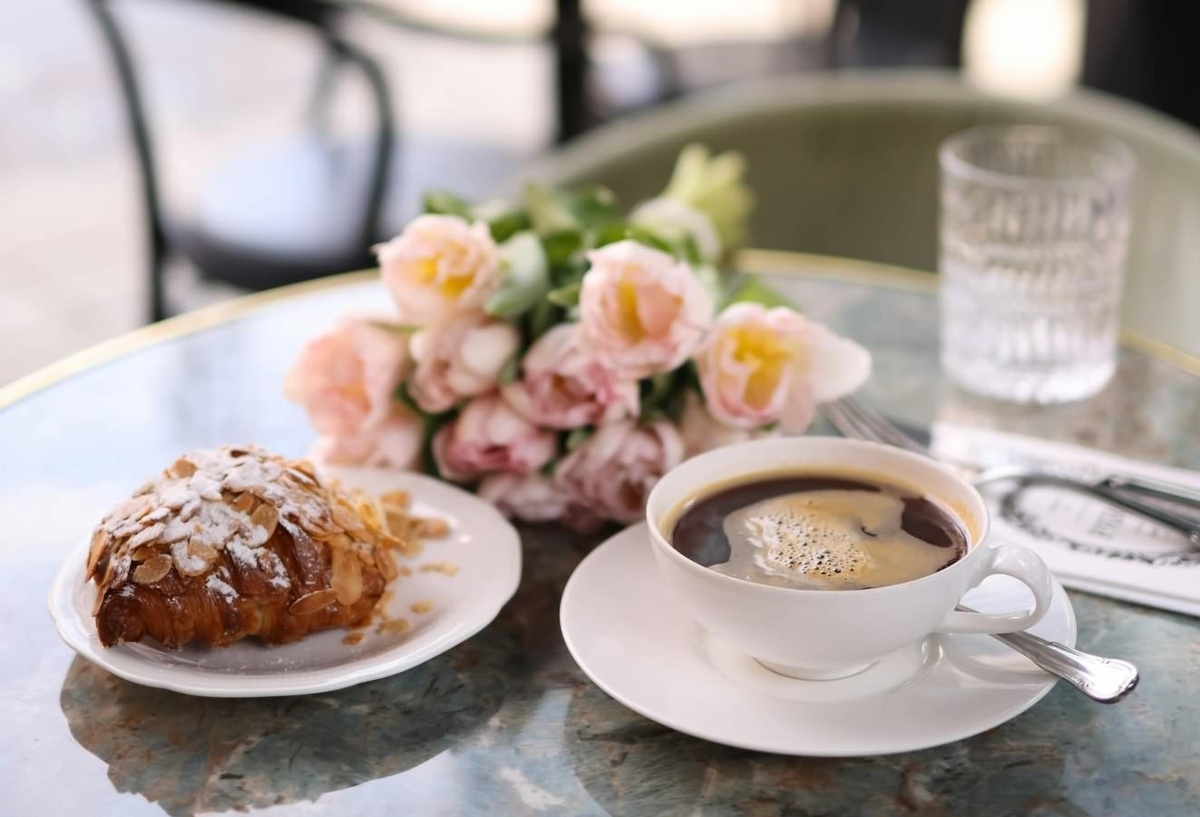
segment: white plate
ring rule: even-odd
[[[986,731],[1026,711],[1048,692],[1057,680],[988,635],[939,636],[887,658],[857,676],[836,681],[799,681],[771,673],[741,652],[705,633],[662,587],[645,526],[641,523],[611,538],[582,561],[569,580],[563,594],[560,617],[566,645],[583,671],[606,693],[643,716],[684,733],[734,747],[803,756],[866,756],[916,750],[959,740]],[[1000,612],[1030,605],[1033,598],[1022,584],[1005,576],[993,576],[966,596],[966,603],[982,612]],[[1057,582],[1050,611],[1031,632],[1073,647],[1076,629],[1073,608]]]
[[[409,490],[415,513],[441,517],[452,525],[449,537],[428,540],[419,557],[400,560],[414,570],[410,577],[398,577],[391,585],[394,594],[387,611],[389,618],[405,617],[412,627],[403,634],[379,634],[367,628],[363,642],[351,647],[342,642],[348,631],[339,629],[316,633],[290,645],[270,646],[249,639],[219,650],[193,647],[170,651],[154,644],[129,644],[107,649],[100,644],[91,612],[96,592],[94,584],[84,581],[88,542],[76,549],[57,575],[50,598],[50,610],[62,639],[84,658],[129,681],[195,695],[215,697],[253,697],[304,694],[329,691],[388,676],[410,669],[457,645],[489,624],[517,589],[522,568],[519,534],[491,505],[458,488],[418,474],[372,469],[326,469],[322,471],[354,487],[378,494],[393,490]],[[420,564],[445,561],[459,568],[457,575],[419,571]],[[423,601],[432,603],[429,613],[413,614],[410,605]]]

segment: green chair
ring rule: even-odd
[[[988,96],[945,73],[914,72],[810,74],[699,95],[643,115],[612,123],[545,157],[531,169],[532,178],[555,184],[595,182],[611,187],[624,201],[637,201],[661,190],[679,147],[693,141],[743,152],[749,161],[748,178],[759,200],[750,226],[752,246],[852,257],[929,270],[937,269],[937,147],[953,132],[981,123],[1008,122],[1056,124],[1105,132],[1127,143],[1137,155],[1133,232],[1123,316],[1124,327],[1200,355],[1200,136],[1187,127],[1135,105],[1085,90],[1046,103]]]

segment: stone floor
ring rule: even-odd
[[[81,0],[7,0],[0,4],[0,386],[78,349],[140,325],[145,311],[145,238],[136,175],[111,67],[94,23]],[[115,4],[147,78],[147,102],[159,140],[168,198],[182,203],[206,171],[238,148],[286,132],[299,122],[317,65],[317,52],[305,30],[229,7],[172,0],[131,0]],[[403,126],[416,133],[478,138],[524,153],[540,150],[551,133],[551,92],[548,54],[538,45],[478,47],[416,36],[366,20],[353,26],[355,38],[386,64]],[[349,88],[337,121],[351,131],[367,120],[362,89]]]

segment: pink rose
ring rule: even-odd
[[[817,404],[853,392],[870,376],[871,357],[864,348],[785,306],[769,309],[754,303],[735,303],[722,312],[695,358],[708,411],[720,422],[748,430],[779,421],[783,432],[801,433],[812,421]]]
[[[662,475],[683,459],[683,443],[676,428],[666,421],[658,421],[641,427],[630,419],[613,424],[604,426],[561,461],[556,470],[555,479],[573,501],[600,517],[625,522],[635,521],[641,517],[648,493]]]
[[[453,407],[460,399],[483,394],[496,386],[503,368],[516,351],[521,339],[517,329],[506,323],[489,319],[480,312],[470,312],[458,316],[445,323],[424,329],[414,334],[409,348],[417,366],[408,384],[409,393],[422,410],[431,413],[441,413]]]
[[[394,391],[403,378],[407,356],[405,335],[381,327],[363,319],[349,319],[329,332],[310,341],[302,350],[285,379],[284,389],[286,396],[306,409],[311,424],[320,434],[338,436],[353,435],[377,426],[392,413]]]
[[[432,441],[433,455],[443,478],[455,481],[469,481],[490,472],[529,473],[537,470],[551,460],[556,450],[556,437],[552,432],[539,428],[515,412],[496,394],[474,398],[454,421],[438,430]]]
[[[353,465],[414,470],[418,468],[423,436],[423,428],[420,419],[398,406],[396,412],[377,426],[356,434],[340,436],[324,436],[319,438],[309,456],[319,462],[343,465]]]
[[[380,263],[383,282],[395,301],[402,321],[423,326],[443,321],[459,312],[481,308],[500,283],[502,270],[498,249],[486,224],[482,222],[471,223],[457,216],[443,215],[422,215],[412,220],[400,235],[373,248]]]
[[[483,480],[477,490],[478,496],[495,505],[506,516],[529,522],[548,522],[561,519],[566,513],[569,505],[569,498],[552,480],[538,472],[521,475],[509,473],[492,474]]]
[[[708,292],[689,266],[665,253],[626,239],[588,253],[591,265],[583,279],[579,306],[583,345],[588,351],[623,379],[634,380],[674,369],[693,353],[712,320],[713,306]]]
[[[578,326],[562,323],[540,337],[528,351],[522,363],[523,379],[504,388],[503,395],[512,407],[535,424],[557,429],[567,429],[610,422],[638,414],[638,389],[635,381],[619,380],[612,371],[584,352],[579,343]]]
[[[772,435],[776,432],[759,429],[752,430],[726,424],[716,419],[707,409],[701,396],[694,392],[689,391],[685,397],[684,409],[680,422],[680,431],[684,444],[686,457],[691,457],[712,449],[761,437]]]

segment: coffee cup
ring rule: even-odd
[[[686,610],[708,631],[778,673],[808,680],[834,679],[856,674],[888,654],[919,642],[934,633],[1007,633],[1031,627],[1046,613],[1052,598],[1052,576],[1041,558],[1025,547],[987,542],[990,515],[980,493],[957,472],[931,459],[893,447],[833,437],[790,437],[747,442],[723,447],[689,459],[665,474],[649,494],[646,511],[654,557],[666,585]],[[963,557],[936,572],[905,583],[862,589],[829,590],[774,586],[725,575],[690,559],[671,545],[671,528],[684,504],[711,491],[713,486],[751,480],[761,474],[843,472],[848,469],[870,474],[928,497],[952,514],[965,533],[969,544]],[[954,610],[966,592],[993,574],[1009,575],[1027,585],[1035,602],[1032,609],[986,614]]]

